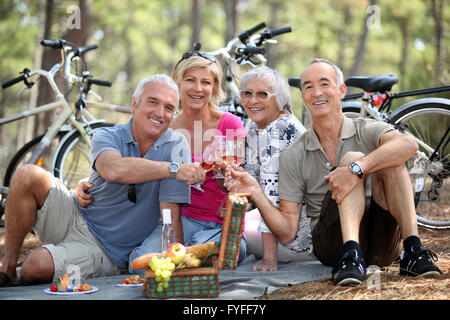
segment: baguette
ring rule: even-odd
[[[156,256],[160,254],[161,253],[150,253],[141,256],[133,260],[131,264],[131,268],[135,270],[143,269],[147,269],[149,265],[149,262],[152,260],[153,256]]]
[[[200,259],[206,256],[210,253],[214,246],[215,246],[216,242],[207,242],[209,243],[199,244],[187,247],[187,251],[188,253],[192,253],[199,259]]]

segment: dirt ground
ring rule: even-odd
[[[450,300],[450,230],[437,230],[419,229],[421,240],[425,247],[433,251],[438,257],[437,265],[443,271],[444,275],[438,279],[434,278],[426,279],[400,276],[398,263],[384,268],[379,271],[369,271],[365,282],[357,287],[336,287],[331,283],[331,274],[329,279],[296,284],[286,288],[281,288],[259,298],[261,300],[378,300]],[[19,259],[19,266],[33,249],[41,245],[38,239],[32,234],[27,234]],[[4,255],[4,247],[5,243],[4,228],[0,228],[0,264]]]
[[[419,229],[419,233],[424,246],[434,252],[438,257],[436,264],[443,272],[443,276],[439,278],[418,278],[399,276],[399,264],[397,263],[377,271],[368,271],[368,275],[365,282],[361,285],[357,287],[337,287],[332,284],[331,279],[331,273],[329,279],[296,284],[286,288],[281,288],[269,294],[258,298],[261,300],[450,300],[450,230],[439,230]]]

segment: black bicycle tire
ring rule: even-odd
[[[55,177],[59,178],[64,181],[63,177],[61,177],[61,172],[62,172],[61,168],[64,168],[64,163],[61,162],[66,158],[66,154],[72,150],[68,148],[70,148],[75,140],[77,141],[81,138],[81,134],[77,131],[74,131],[63,143],[63,144],[58,151],[53,169],[53,173]],[[94,130],[105,127],[110,127],[115,125],[111,123],[101,122],[98,123],[94,123],[90,125],[91,129]]]
[[[398,108],[389,116],[389,122],[394,125],[398,124],[400,120],[407,118],[408,115],[413,115],[419,111],[428,110],[432,111],[435,110],[441,110],[448,113],[450,116],[450,100],[446,99],[438,98],[425,98],[418,102],[417,101],[413,101]],[[450,220],[438,221],[430,220],[423,217],[418,212],[416,215],[419,224],[426,227],[433,228],[450,228]]]
[[[345,101],[341,103],[342,112],[348,117],[351,118],[358,118],[360,115],[361,110],[362,106],[362,102],[358,101]]]
[[[13,174],[17,168],[18,164],[25,154],[26,154],[41,141],[44,135],[41,135],[31,140],[21,147],[16,153],[10,161],[7,168],[4,178],[4,180],[3,184],[5,187],[9,187],[11,180]]]

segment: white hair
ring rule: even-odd
[[[177,98],[177,102],[176,107],[178,107],[179,99],[179,90],[177,85],[172,78],[165,74],[156,74],[147,77],[141,80],[138,84],[132,97],[136,99],[136,106],[139,105],[140,101],[140,97],[141,97],[144,86],[148,83],[155,82],[164,84],[173,89],[176,93]]]
[[[252,69],[243,75],[240,80],[240,90],[243,90],[248,82],[256,79],[260,80],[263,79],[267,79],[269,82],[269,84],[274,92],[277,104],[280,111],[292,114],[292,101],[290,91],[290,87],[287,80],[278,71],[266,66],[262,66],[257,68]]]
[[[314,58],[314,60],[313,58],[305,69],[305,71],[307,67],[315,63],[325,63],[329,65],[334,69],[336,76],[336,83],[338,87],[342,84],[344,83],[344,79],[343,74],[339,67],[338,67],[333,63],[326,59],[320,58]],[[300,89],[302,92],[302,87],[300,84]],[[303,76],[304,70],[302,74],[301,76]]]

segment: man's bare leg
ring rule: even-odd
[[[415,207],[411,182],[406,167],[402,165],[397,167],[387,168],[373,174],[373,185],[372,189],[373,195],[373,199],[384,209],[390,212],[399,224],[402,234],[403,240],[411,235],[418,236],[418,231]]]
[[[36,211],[41,208],[47,196],[51,186],[51,181],[47,173],[42,169],[36,166],[31,165],[27,165],[19,168],[13,177],[10,187],[5,210],[5,254],[1,270],[11,279],[13,283],[18,281],[16,274],[16,266],[19,252],[22,246],[25,236],[30,232],[35,221]],[[45,264],[45,251],[49,255],[48,251],[40,247],[32,253],[27,259],[22,267],[21,274],[25,276],[24,280],[28,282],[27,277],[42,273],[41,267]],[[31,271],[35,267],[29,264],[31,263],[35,264],[36,269]],[[42,262],[39,258],[41,255],[44,259]],[[53,262],[50,267],[53,268]]]
[[[364,280],[366,273],[365,264],[362,255],[359,239],[359,232],[361,223],[365,208],[365,202],[364,179],[361,179],[352,190],[341,202],[338,206],[343,243],[342,255],[341,259],[332,271],[333,279],[334,284],[338,286],[353,286],[360,285]],[[344,155],[339,164],[342,167],[348,167],[351,162],[359,159],[365,155],[358,152],[349,152]]]
[[[423,247],[418,236],[418,229],[411,182],[406,167],[402,164],[401,166],[389,168],[382,170],[373,175],[373,195],[374,199],[380,206],[389,211],[396,220],[400,228],[403,240],[404,253],[400,262],[400,274],[404,275],[423,276],[438,276],[442,275],[441,270],[433,263],[432,259],[433,255]],[[399,255],[401,247],[391,248],[396,249]],[[392,251],[395,255],[396,252]]]
[[[359,233],[360,225],[365,209],[365,200],[364,181],[362,178],[360,183],[356,185],[354,189],[344,198],[339,206],[339,211],[342,234],[343,242],[344,243],[351,240],[359,243]],[[350,163],[363,157],[364,154],[357,152],[349,152],[340,161],[339,165],[343,167],[348,167]]]

